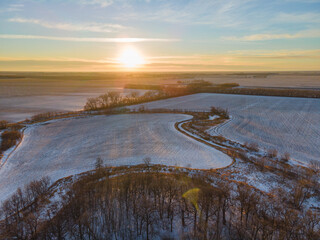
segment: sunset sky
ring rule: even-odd
[[[0,0],[0,71],[281,71],[304,70],[320,70],[320,0],[162,0]]]

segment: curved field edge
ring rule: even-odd
[[[94,163],[98,155],[102,157],[107,166],[122,166],[142,164],[145,157],[151,157],[151,163],[167,166],[178,166],[183,168],[202,169],[215,169],[224,167],[233,161],[228,155],[176,130],[174,125],[177,121],[192,119],[191,115],[170,114],[172,117],[168,119],[169,114],[130,114],[126,116],[121,115],[111,116],[94,116],[98,120],[81,118],[76,122],[72,119],[60,120],[55,124],[42,123],[40,126],[32,125],[26,128],[22,143],[11,154],[6,163],[0,169],[2,193],[8,196],[18,188],[29,182],[48,175],[52,180],[86,171],[94,168]],[[119,135],[117,129],[122,128],[130,121],[134,121]],[[101,131],[101,126],[105,126],[99,139],[92,138],[96,133]],[[118,146],[115,150],[120,155],[111,155],[112,146]],[[128,141],[119,145],[126,137],[129,132]],[[96,130],[90,135],[85,134],[94,129]],[[110,141],[105,145],[100,145],[104,141]],[[135,148],[145,142],[140,149]],[[82,139],[88,139],[89,145]],[[82,126],[89,126],[83,131]],[[144,122],[138,122],[145,118]],[[116,129],[112,127],[118,125]],[[117,121],[122,118],[121,122]],[[75,124],[74,128],[70,127]],[[143,127],[149,122],[145,128]],[[112,133],[109,137],[108,133]]]
[[[25,130],[29,129],[31,127],[36,127],[38,126],[50,124],[59,121],[74,119],[85,118],[95,116],[97,115],[90,115],[92,116],[70,117],[62,118],[50,120],[38,123],[31,124],[28,126],[26,126],[22,129],[21,130],[22,138],[18,141],[16,145],[4,152],[4,154],[2,158],[0,158],[1,162],[0,163],[0,168],[4,165],[10,157],[18,148],[23,141],[25,136],[24,135]],[[182,127],[182,124],[188,122],[192,120],[193,116],[188,114],[182,114],[190,116],[190,119],[179,121],[174,124],[174,126],[176,130],[184,135],[201,143],[211,147],[218,151],[222,152],[222,153],[227,155],[229,154],[221,151],[222,146],[219,146],[219,148],[213,144],[205,140],[198,135],[193,134],[191,133],[186,129]],[[223,169],[228,167],[232,165],[235,161],[234,157],[233,156],[229,156],[232,160],[232,162],[226,166],[222,167],[212,168],[213,169]],[[228,121],[219,124],[214,127],[218,127],[227,123]],[[163,113],[160,112],[155,114],[166,114],[168,113]],[[181,113],[169,113],[172,114],[180,114],[181,116]],[[130,114],[140,114],[135,112],[133,113]],[[142,113],[145,114],[153,114],[151,113]],[[119,115],[126,115],[124,114],[116,114]],[[204,169],[198,169],[199,170],[206,170]],[[197,169],[197,168],[191,168],[193,169]],[[129,114],[131,113],[127,113],[125,114]],[[111,115],[107,115],[105,116],[109,116]],[[125,166],[127,165],[123,165],[121,166]],[[176,166],[174,167],[178,167],[180,166]]]
[[[229,155],[229,156],[232,160],[232,162],[228,165],[224,167],[218,168],[214,168],[217,169],[225,169],[229,167],[235,163],[236,161],[233,155],[229,154],[226,152],[221,151],[222,149],[222,147],[217,148],[217,146],[205,140],[198,135],[195,135],[191,133],[186,129],[182,127],[183,124],[192,120],[185,120],[183,121],[182,121],[175,123],[175,126],[176,130],[183,134],[187,136],[211,147],[214,148],[219,151],[225,153],[223,154]],[[226,123],[224,122],[220,123],[222,124]],[[217,125],[218,126],[221,124]]]

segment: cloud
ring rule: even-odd
[[[309,3],[320,3],[320,0],[285,0],[288,2],[294,2]]]
[[[178,39],[155,38],[92,38],[70,37],[58,37],[50,36],[28,35],[16,35],[4,34],[0,34],[0,39],[16,39],[45,40],[60,41],[81,42],[90,42],[111,43],[128,43],[149,42],[174,42],[181,41]]]
[[[113,59],[109,58],[103,59],[97,59],[99,60],[92,59],[74,58],[69,58],[65,57],[59,58],[34,58],[18,57],[11,58],[13,57],[0,57],[0,61],[8,61],[6,62],[15,61],[28,61],[30,62],[35,61],[42,62],[40,61],[53,62],[73,62],[92,63],[111,64],[117,64],[117,61]]]
[[[113,32],[118,31],[122,29],[123,29],[127,28],[123,26],[118,24],[94,23],[96,22],[90,23],[75,24],[67,23],[52,23],[48,22],[38,19],[15,18],[14,18],[8,19],[9,22],[22,23],[26,23],[39,25],[43,27],[53,29],[57,29],[71,31],[80,31],[101,32]]]
[[[300,14],[294,13],[281,13],[273,19],[274,21],[278,22],[297,23],[320,23],[320,13],[313,12],[310,12],[306,13],[298,13]]]
[[[311,50],[245,50],[233,51],[229,52],[230,56],[232,56],[235,58],[240,58],[261,59],[302,59],[300,58],[309,59],[320,59],[320,49],[315,49]]]
[[[9,6],[0,10],[0,12],[15,12],[22,11],[24,8],[24,4],[10,4]]]
[[[285,61],[289,60],[302,61],[311,60],[316,62],[320,61],[320,49],[308,50],[285,50],[245,50],[231,51],[223,54],[205,55],[167,56],[159,56],[149,57],[148,60],[149,63],[158,64],[158,63],[167,64],[176,64],[199,65],[205,65],[209,64],[213,65],[217,64],[234,65],[244,65],[248,64],[259,63],[263,64],[267,62],[271,62],[275,60]]]
[[[79,0],[79,3],[85,5],[97,5],[104,8],[109,6],[113,4],[113,0]]]
[[[156,21],[194,25],[212,25],[220,27],[228,27],[237,26],[242,23],[240,16],[245,10],[251,6],[252,0],[229,0],[219,1],[215,0],[207,1],[209,0],[185,1],[163,1],[160,0],[156,1],[150,1],[150,3],[143,5],[137,5],[133,4],[129,1],[125,1],[130,10],[129,14],[126,10],[122,13],[120,12],[116,19],[126,20],[137,19],[148,21]],[[150,11],[151,4],[153,9]]]
[[[222,38],[226,40],[237,41],[263,41],[270,40],[289,39],[308,38],[320,38],[320,30],[314,29],[316,30],[311,30],[301,31],[297,33],[293,34],[284,33],[282,34],[257,34],[249,35],[241,37],[233,37],[235,36],[228,37],[224,37]]]

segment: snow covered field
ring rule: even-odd
[[[174,124],[179,121],[190,119],[191,116],[179,114],[129,114],[127,115],[97,116],[75,119],[68,119],[58,120],[40,125],[28,127],[24,133],[24,137],[20,145],[11,155],[0,169],[0,200],[5,199],[19,187],[23,187],[26,183],[44,176],[48,176],[53,180],[88,170],[93,169],[97,157],[101,157],[106,165],[113,166],[142,164],[145,157],[151,157],[151,163],[203,169],[218,168],[225,167],[233,162],[228,156],[213,148],[186,136],[175,129]]]
[[[149,109],[156,108],[182,109],[201,110],[209,110],[211,105],[228,109],[232,117],[231,121],[218,127],[208,130],[212,134],[220,134],[232,140],[240,142],[256,142],[264,149],[274,148],[278,150],[280,154],[287,152],[291,154],[292,159],[303,162],[307,162],[312,159],[319,160],[320,152],[320,99],[277,97],[252,96],[220,94],[196,94],[148,103],[143,105]],[[133,106],[130,108],[137,108],[137,106]]]
[[[75,111],[83,109],[88,97],[96,97],[109,91],[116,91],[120,93],[125,95],[132,92],[137,92],[141,95],[147,91],[145,90],[135,90],[119,88],[102,88],[100,89],[95,89],[90,92],[85,92],[85,88],[83,91],[75,93],[70,92],[57,95],[37,95],[15,96],[10,96],[0,97],[0,120],[5,120],[13,122],[20,121],[24,120],[36,114],[47,112],[54,112]]]

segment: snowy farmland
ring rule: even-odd
[[[210,135],[220,134],[232,140],[243,143],[246,142],[257,142],[263,148],[269,149],[274,148],[278,150],[280,154],[289,152],[293,160],[304,162],[311,160],[319,160],[320,152],[320,99],[293,98],[283,97],[250,96],[240,95],[215,94],[196,94],[143,104],[146,107],[150,109],[158,108],[179,109],[204,110],[209,110],[211,105],[228,109],[232,118],[230,121],[217,127],[209,130]],[[137,108],[137,106],[133,106],[130,108]]]
[[[97,157],[101,157],[106,165],[113,166],[142,164],[145,157],[151,157],[151,163],[203,169],[218,168],[225,167],[233,162],[228,156],[213,148],[186,136],[175,129],[174,124],[179,121],[190,119],[191,116],[179,114],[129,114],[127,115],[97,116],[75,119],[65,119],[30,127],[25,130],[22,142],[0,169],[0,200],[5,199],[19,187],[23,187],[26,183],[44,176],[49,176],[53,181],[63,177],[93,169]]]
[[[83,109],[88,97],[96,97],[109,91],[113,91],[118,92],[123,95],[126,95],[132,92],[136,92],[142,95],[147,91],[145,90],[134,90],[119,88],[102,88],[100,89],[91,89],[91,92],[86,92],[85,90],[75,93],[69,92],[57,95],[58,94],[46,95],[36,95],[32,94],[24,96],[10,96],[9,94],[4,96],[0,96],[0,120],[6,120],[11,122],[15,122],[24,120],[32,116],[40,113],[51,112],[58,112],[77,111]]]

